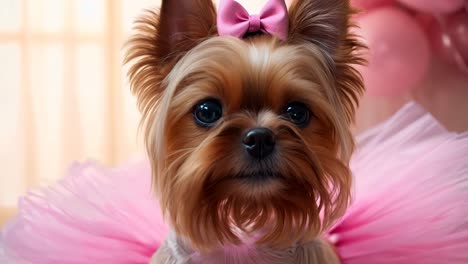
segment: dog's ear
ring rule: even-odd
[[[216,33],[216,12],[212,0],[163,0],[159,12],[155,10],[148,10],[146,14],[136,21],[134,29],[135,33],[129,41],[129,50],[126,61],[145,57],[152,58],[154,62],[164,63],[165,65],[173,63],[184,53],[192,48],[202,40]]]
[[[149,10],[135,22],[133,33],[126,45],[126,53],[125,62],[129,67],[128,74],[133,92],[137,97],[140,110],[144,113],[148,112],[154,106],[162,91],[161,83],[177,62],[184,54],[203,40],[215,34],[216,34],[216,11],[212,0],[163,0],[160,10]]]
[[[354,12],[351,7],[349,0],[293,0],[289,10],[290,23],[289,34],[289,42],[293,44],[313,44],[321,50],[328,62],[334,75],[338,96],[349,122],[353,121],[355,110],[360,95],[364,89],[360,74],[355,69],[353,65],[365,63],[359,51],[364,47],[351,32],[353,25],[351,21],[351,17]]]
[[[216,27],[216,12],[212,0],[162,0],[158,29],[157,46],[157,55],[167,62],[194,47],[200,41],[214,34]]]
[[[291,42],[310,42],[315,44],[330,54],[335,53],[339,47],[341,41],[345,39],[348,32],[349,20],[351,13],[350,5],[348,0],[294,0],[289,10],[290,24],[289,36]]]

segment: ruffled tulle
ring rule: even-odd
[[[138,263],[147,264],[153,254],[166,237],[168,227],[164,223],[156,201],[151,192],[150,169],[147,161],[130,163],[115,169],[106,168],[94,162],[72,165],[68,176],[52,188],[28,194],[19,201],[19,215],[3,229],[3,257],[8,260],[0,263],[29,264],[50,264],[119,263],[123,264]]]
[[[449,133],[428,114],[415,104],[409,104],[388,121],[358,138],[358,148],[352,160],[351,166],[355,176],[354,200],[344,218],[329,232],[344,264],[468,264],[468,133],[463,134]]]
[[[329,232],[329,238],[335,245],[344,264],[455,264],[468,263],[468,134],[449,133],[428,114],[415,104],[409,104],[385,123],[358,137],[358,147],[352,161],[352,167],[355,177],[354,200],[346,215]],[[29,264],[51,264],[118,263],[125,264],[148,263],[149,259],[166,237],[168,229],[162,218],[156,201],[151,193],[150,170],[147,160],[133,163],[114,169],[108,169],[96,163],[77,164],[72,167],[68,176],[52,188],[28,194],[19,201],[19,215],[5,227],[0,238],[0,263]]]

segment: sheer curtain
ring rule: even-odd
[[[131,28],[131,22],[143,8],[157,6],[160,1],[136,0],[0,0],[0,126],[1,173],[0,178],[0,219],[13,212],[19,195],[33,187],[49,184],[64,175],[68,166],[75,160],[95,159],[112,166],[142,152],[137,136],[138,114],[121,66],[122,56],[122,45]]]
[[[18,197],[30,188],[50,184],[64,175],[68,166],[75,160],[95,159],[108,165],[114,165],[143,153],[141,138],[137,136],[139,116],[129,89],[122,66],[122,46],[131,29],[132,21],[143,9],[160,5],[160,0],[0,0],[0,161],[1,165],[0,184],[0,227],[5,218],[14,212]],[[238,0],[253,12],[258,11],[265,0]]]

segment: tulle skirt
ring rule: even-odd
[[[74,164],[66,177],[54,186],[47,189],[29,193],[19,200],[19,214],[3,229],[0,241],[0,263],[17,264],[76,264],[80,263],[113,264],[148,263],[150,258],[166,237],[168,226],[163,222],[158,204],[151,191],[150,167],[147,161],[135,161],[114,169],[104,167],[96,162],[89,162],[82,164]],[[1,248],[3,248],[3,262]]]
[[[447,132],[435,119],[416,104],[410,103],[383,124],[360,135],[357,140],[358,146],[351,163],[354,176],[353,202],[346,214],[326,235],[335,246],[343,264],[468,264],[468,133],[460,134]],[[29,264],[99,263],[126,264],[148,263],[152,255],[163,242],[168,232],[155,198],[151,192],[150,168],[146,160],[128,163],[118,168],[106,168],[94,162],[73,165],[65,178],[50,188],[28,193],[19,200],[19,213],[2,231],[0,238],[0,263]]]
[[[449,264],[468,263],[468,133],[461,134],[449,133],[430,115],[417,105],[409,104],[383,124],[357,137],[358,148],[353,157],[351,165],[355,178],[353,201],[345,216],[329,233],[343,262],[347,264]]]

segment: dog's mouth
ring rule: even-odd
[[[236,176],[236,178],[246,181],[253,182],[263,182],[273,180],[278,180],[284,178],[282,174],[272,171],[257,171],[253,172],[243,173]]]

